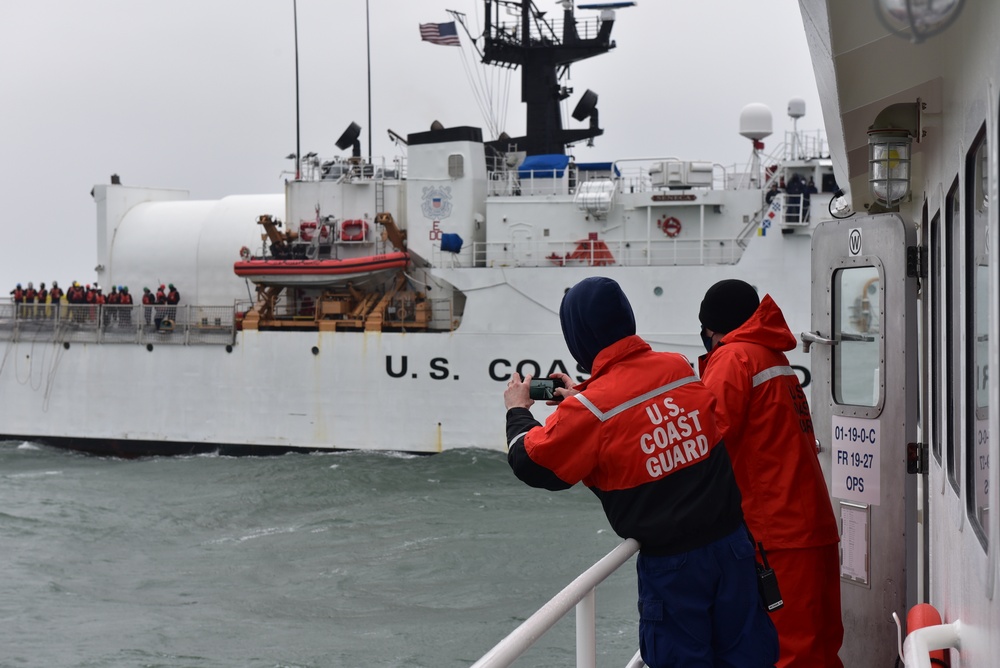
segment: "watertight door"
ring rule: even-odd
[[[812,331],[801,334],[804,343],[810,345],[813,374],[812,407],[821,460],[841,531],[841,590],[845,637],[840,655],[845,666],[893,666],[897,645],[893,611],[904,620],[909,606],[917,602],[916,475],[907,474],[907,445],[917,441],[918,363],[916,308],[915,230],[897,214],[881,214],[821,223],[814,232],[812,244]]]

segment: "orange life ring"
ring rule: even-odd
[[[240,248],[240,257],[245,261],[250,258],[250,251],[248,247],[244,246]]]
[[[682,231],[682,225],[680,220],[675,217],[666,217],[668,218],[661,219],[657,222],[657,226],[664,232],[667,237],[672,238],[676,237]]]
[[[341,241],[364,241],[366,238],[366,234],[368,227],[367,222],[362,219],[350,219],[342,222],[340,235]]]

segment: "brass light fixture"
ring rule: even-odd
[[[911,144],[915,136],[919,142],[921,104],[919,100],[913,103],[899,103],[888,106],[879,113],[868,130],[869,148],[869,189],[879,207],[885,210],[897,210],[900,203],[907,200],[910,194],[911,176]]]

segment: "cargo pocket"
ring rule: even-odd
[[[741,562],[747,560],[754,560],[755,556],[755,548],[745,536],[741,536],[731,541],[730,545],[735,558]]]
[[[668,639],[663,621],[663,600],[646,598],[638,600],[638,608],[640,620],[639,625],[639,647],[641,656],[647,664],[657,665],[659,657],[664,656],[668,646]]]
[[[640,621],[659,622],[663,621],[663,603],[661,600],[649,599],[644,600],[640,599],[638,603],[638,609]]]

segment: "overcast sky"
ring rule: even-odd
[[[95,205],[88,192],[117,172],[124,184],[184,189],[192,199],[215,199],[232,194],[281,193],[296,145],[293,0],[0,0],[0,178],[4,254],[0,269],[2,297],[18,282],[93,282],[96,259]],[[799,129],[817,130],[823,121],[796,0],[640,0],[635,7],[619,10],[613,33],[617,49],[571,68],[569,110],[586,88],[596,91],[603,134],[591,149],[580,145],[572,151],[579,161],[659,156],[745,165],[750,152],[750,142],[738,135],[739,112],[747,103],[762,102],[773,110],[775,135],[765,142],[772,148],[792,125],[785,114],[789,98],[804,98],[807,112]],[[482,0],[368,0],[371,27],[372,153],[390,158],[401,151],[388,139],[387,127],[402,135],[427,129],[431,122],[486,127],[466,71],[481,66],[462,55],[466,50],[420,42],[418,23],[451,21],[447,8],[466,13],[474,33],[481,30]],[[298,0],[301,127],[301,150],[331,157],[339,153],[333,144],[352,120],[362,126],[362,153],[369,154],[365,24],[366,0]],[[513,136],[523,133],[524,113],[516,71],[510,80],[506,130]],[[562,16],[557,0],[535,0],[551,16]],[[489,78],[502,91],[503,79]],[[594,12],[577,10],[578,20]]]

